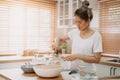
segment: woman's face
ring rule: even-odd
[[[77,26],[80,31],[83,31],[89,28],[89,26],[90,20],[86,21],[82,19],[78,16],[76,14],[75,19],[75,21]]]

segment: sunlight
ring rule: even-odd
[[[24,44],[24,40],[23,42],[24,38],[23,40],[24,36],[24,28],[25,22],[24,24],[25,20],[24,22],[25,18],[24,11],[24,6],[21,6],[17,5],[19,6],[14,5],[12,7],[11,5],[10,18],[10,26],[13,28],[10,28],[10,49],[11,47],[10,51],[11,50],[17,51],[15,50],[20,51],[22,51],[24,47],[23,48]]]

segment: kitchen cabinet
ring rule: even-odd
[[[116,74],[114,75],[119,76],[120,76],[120,67],[116,67]]]
[[[110,66],[110,76],[120,76],[120,67],[118,67]]]
[[[96,64],[96,74],[101,77],[108,76],[110,76],[110,66],[98,64]]]
[[[120,67],[111,66],[99,64],[96,64],[96,70],[97,68],[96,74],[101,77],[108,76],[120,76]]]
[[[74,11],[79,7],[81,6],[81,1],[79,0],[58,0],[58,28],[71,28],[75,27],[74,15]]]

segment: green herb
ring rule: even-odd
[[[59,47],[62,49],[67,49],[67,45],[65,44],[64,44]]]

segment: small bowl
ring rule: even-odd
[[[33,65],[22,65],[21,68],[24,72],[25,73],[33,73],[34,72],[33,67]]]
[[[62,69],[63,68],[59,65],[55,64],[50,64],[46,65],[37,65],[33,66],[33,68],[36,74],[41,77],[51,78],[59,76]]]
[[[62,70],[61,75],[63,79],[64,80],[88,80],[86,79],[82,79],[80,78],[80,74],[78,73],[68,74],[72,71],[70,70],[65,70],[67,71],[63,71]]]

